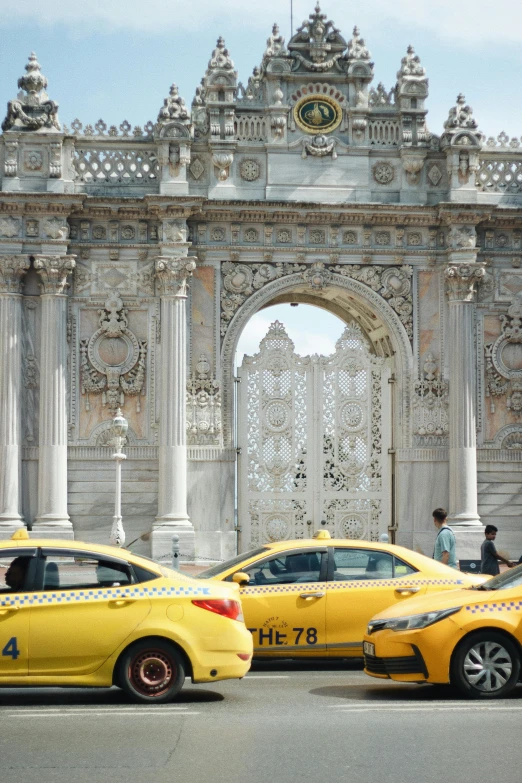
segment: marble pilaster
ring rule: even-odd
[[[21,388],[21,343],[22,321],[22,299],[20,289],[21,280],[30,265],[28,256],[0,256],[0,536],[5,537],[24,524],[20,513],[21,505],[21,412],[20,408]]]
[[[191,558],[194,554],[195,533],[188,516],[187,503],[186,393],[187,375],[186,357],[187,353],[186,317],[187,283],[196,266],[195,259],[186,256],[180,257],[161,256],[156,261],[156,275],[161,295],[161,357],[160,382],[159,463],[158,513],[152,535],[152,553],[155,558],[166,557],[170,551],[172,535],[176,533],[180,539],[180,553]]]
[[[38,513],[33,527],[41,533],[46,529],[59,530],[61,536],[72,530],[67,508],[67,409],[66,386],[67,348],[66,330],[67,314],[67,298],[65,294],[68,278],[76,265],[72,256],[35,256],[34,265],[41,279],[41,362],[40,385],[38,498]]]
[[[475,262],[450,264],[445,270],[445,275],[449,300],[449,317],[448,326],[450,338],[448,342],[449,356],[449,466],[450,485],[449,490],[449,521],[452,526],[477,526],[481,525],[477,507],[476,405],[476,357],[474,311],[473,303],[475,299],[476,285],[485,275],[484,266]]]

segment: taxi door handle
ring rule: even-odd
[[[4,615],[8,613],[9,612],[15,611],[19,611],[20,606],[13,604],[0,604],[0,615]]]
[[[300,597],[304,599],[305,600],[309,600],[324,597],[325,593],[323,592],[315,592],[311,593],[306,593],[300,594]]]
[[[113,604],[119,606],[123,606],[124,604],[131,603],[135,602],[136,598],[134,596],[123,594],[109,600],[109,604]]]
[[[399,587],[395,588],[395,592],[399,593],[400,594],[407,594],[412,593],[410,594],[416,593],[420,591],[420,587],[408,587],[404,586],[406,587]]]

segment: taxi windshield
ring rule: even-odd
[[[201,579],[211,578],[233,567],[246,561],[252,557],[262,554],[266,554],[269,549],[268,547],[262,547],[239,554],[235,557],[223,562],[218,563],[211,567],[196,575],[196,578]]]
[[[484,583],[471,589],[484,590],[484,591],[495,590],[508,589],[522,585],[522,564],[514,568],[511,568],[505,571]]]

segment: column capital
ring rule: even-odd
[[[68,278],[76,266],[75,256],[41,255],[34,256],[34,266],[40,277],[41,290],[43,294],[63,294],[68,284]]]
[[[186,297],[188,280],[192,275],[196,267],[196,258],[187,256],[179,257],[161,256],[156,258],[155,267],[155,273],[162,296]]]
[[[0,293],[7,293],[18,294],[21,290],[21,284],[22,278],[30,267],[29,255],[0,255]]]
[[[474,263],[465,264],[461,263],[448,266],[445,268],[444,273],[448,297],[450,302],[473,302],[475,298],[476,289],[479,282],[484,279],[486,273],[484,264]]]

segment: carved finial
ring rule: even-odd
[[[216,47],[213,51],[211,58],[208,65],[208,70],[210,71],[218,69],[232,70],[234,68],[234,64],[229,54],[228,50],[225,46],[225,42],[222,36],[220,36],[217,41]]]
[[[48,85],[47,78],[41,73],[39,64],[35,53],[31,52],[28,62],[25,66],[25,69],[27,73],[18,80],[18,87],[24,90],[30,95],[34,95],[46,89]]]
[[[444,122],[445,136],[451,136],[460,130],[468,130],[481,141],[485,136],[478,130],[478,124],[473,115],[473,111],[472,107],[466,104],[465,96],[460,92],[456,99],[456,104],[450,109],[447,120]]]
[[[37,131],[41,129],[52,129],[61,130],[57,115],[58,105],[50,100],[45,90],[48,84],[47,79],[41,72],[35,53],[32,52],[25,67],[26,73],[18,81],[18,86],[21,90],[16,99],[8,103],[7,115],[2,125],[2,130],[7,131],[14,127]]]
[[[309,15],[309,19],[303,22],[291,39],[288,45],[292,57],[304,65],[308,70],[324,72],[334,67],[336,62],[341,58],[346,46],[346,42],[331,20],[327,20],[327,16],[321,12],[320,4],[317,4],[313,13]]]
[[[190,116],[185,104],[184,100],[179,94],[178,88],[176,84],[172,84],[170,88],[169,95],[168,97],[164,99],[164,104],[158,115],[158,123],[166,123],[173,120],[190,122]]]
[[[421,64],[419,56],[415,54],[414,46],[409,45],[407,49],[407,54],[402,58],[400,70],[397,74],[397,78],[401,79],[405,77],[424,77],[426,73],[425,69]]]
[[[271,36],[267,39],[267,47],[264,54],[264,58],[268,58],[278,56],[286,56],[287,52],[285,48],[285,38],[280,34],[278,24],[274,23]]]
[[[353,29],[352,39],[348,43],[347,59],[352,60],[358,60],[369,61],[371,57],[371,54],[365,44],[365,40],[360,35],[359,29],[356,25]]]

